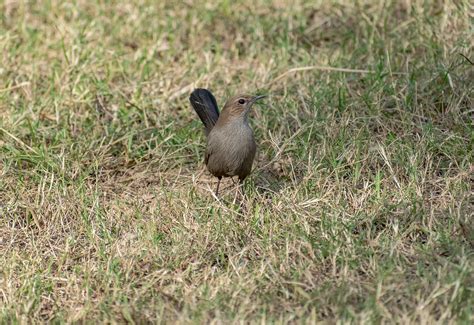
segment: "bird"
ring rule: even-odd
[[[228,177],[232,178],[238,176],[241,185],[245,178],[250,174],[255,156],[257,147],[254,137],[253,131],[248,122],[248,116],[251,109],[255,102],[267,96],[265,95],[253,96],[245,94],[236,95],[228,99],[220,114],[216,100],[212,93],[208,89],[200,88],[196,88],[191,94],[189,98],[191,105],[201,120],[204,125],[204,129],[207,139],[204,162],[210,173],[218,179],[215,195],[218,196],[220,182],[223,177]]]

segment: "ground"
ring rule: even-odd
[[[467,1],[282,1],[130,1],[56,1],[25,2],[8,0],[0,3],[0,299],[0,323],[61,322],[271,322],[326,322],[474,323],[474,234],[473,215],[474,133],[472,5]],[[254,107],[250,119],[259,149],[253,172],[245,183],[245,208],[234,202],[236,190],[230,179],[223,184],[221,198],[212,196],[216,183],[203,166],[205,138],[201,124],[187,99],[194,86],[212,89],[220,105],[235,93],[268,94],[268,98]]]

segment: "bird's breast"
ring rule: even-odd
[[[228,150],[244,152],[248,148],[255,146],[253,131],[247,123],[229,123],[224,126],[220,126],[213,129],[209,137],[209,143],[217,145],[225,150]]]
[[[206,152],[208,169],[215,174],[221,174],[225,176],[240,175],[242,172],[249,173],[256,151],[256,146],[252,129],[245,123],[229,123],[223,126],[216,125],[209,134]]]

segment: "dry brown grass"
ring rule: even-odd
[[[0,220],[0,323],[61,322],[292,322],[330,322],[469,323],[473,321],[474,246],[473,205],[473,67],[461,54],[472,59],[472,9],[467,1],[382,1],[331,1],[254,1],[207,3],[188,1],[184,3],[143,1],[129,3],[78,1],[72,4],[55,1],[36,4],[10,0],[0,4]],[[267,92],[272,96],[251,118],[260,148],[254,172],[246,184],[246,211],[234,204],[233,182],[227,181],[220,201],[212,196],[214,181],[201,165],[204,140],[200,124],[186,100],[194,86],[211,87],[220,103],[233,92]]]

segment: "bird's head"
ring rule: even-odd
[[[223,109],[223,115],[225,111],[226,115],[238,117],[239,116],[246,117],[251,108],[256,101],[267,96],[264,95],[256,96],[244,95],[236,95],[238,96],[231,97],[226,103]]]

